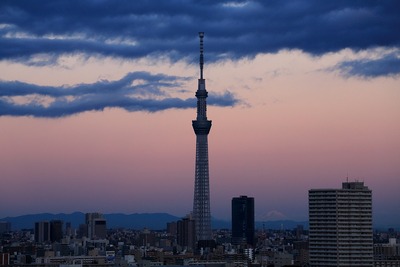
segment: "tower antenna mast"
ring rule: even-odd
[[[200,79],[203,79],[203,74],[204,58],[203,53],[204,49],[203,48],[203,44],[204,32],[199,32],[200,42]]]

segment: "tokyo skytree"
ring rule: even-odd
[[[198,90],[196,91],[197,105],[197,118],[191,122],[196,136],[196,153],[195,176],[193,211],[193,215],[195,222],[195,232],[197,241],[211,240],[211,225],[210,202],[209,179],[208,147],[208,136],[211,126],[211,120],[207,120],[207,116],[206,114],[207,108],[206,99],[208,95],[205,86],[205,80],[203,77],[203,67],[204,63],[203,50],[203,42],[204,32],[199,32],[200,42],[200,77],[198,80]]]

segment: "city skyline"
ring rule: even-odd
[[[42,1],[40,9],[28,1],[3,1],[0,5],[0,101],[0,168],[2,176],[0,190],[0,217],[46,212],[59,213],[100,211],[130,213],[163,212],[183,216],[192,211],[195,141],[190,123],[194,118],[198,72],[198,31],[206,32],[205,54],[208,97],[207,104],[214,123],[209,142],[211,215],[220,219],[230,218],[230,202],[233,196],[252,195],[257,201],[255,220],[280,219],[307,220],[307,191],[312,188],[334,188],[346,179],[364,181],[373,192],[374,223],[399,224],[400,152],[400,96],[399,85],[400,63],[399,5],[396,1],[376,2],[372,1],[333,3],[315,1],[294,1],[289,3],[254,1],[222,1],[209,3],[188,1],[118,3],[111,1],[78,3],[61,1]]]

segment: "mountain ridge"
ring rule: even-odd
[[[153,230],[159,230],[166,229],[167,223],[177,221],[185,216],[180,217],[165,213],[134,213],[130,214],[118,213],[111,213],[109,214],[103,214],[107,222],[107,228],[113,229],[118,228],[123,228],[140,230],[146,228]],[[7,221],[11,223],[12,230],[33,229],[35,222],[42,221],[61,220],[65,223],[70,222],[73,228],[77,229],[80,224],[85,224],[85,213],[81,212],[75,212],[71,213],[59,213],[55,214],[51,213],[43,213],[23,215],[18,216],[1,218],[0,221]],[[300,222],[289,220],[279,220],[275,221],[269,221],[255,222],[256,228],[275,229],[292,229],[299,225],[303,225],[304,229],[308,229],[308,222],[304,221]],[[212,218],[212,225],[214,229],[231,229],[231,221]]]

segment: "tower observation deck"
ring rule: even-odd
[[[199,32],[200,42],[200,77],[198,80],[198,90],[196,91],[197,105],[197,118],[191,122],[196,136],[196,152],[195,175],[194,194],[193,211],[193,215],[195,222],[195,231],[197,242],[211,240],[212,237],[211,232],[210,196],[209,185],[209,174],[208,151],[208,136],[211,126],[211,120],[207,120],[207,108],[206,99],[208,95],[205,86],[205,80],[203,77],[203,67],[204,63],[203,50],[203,42],[204,32]]]

